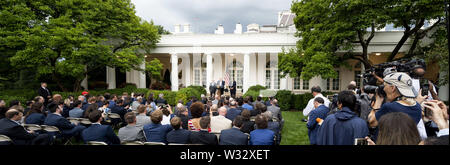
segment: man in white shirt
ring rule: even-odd
[[[227,109],[224,107],[222,107],[218,109],[218,112],[219,114],[220,115],[211,117],[211,132],[218,133],[219,133],[223,130],[232,128],[232,121],[228,119],[225,117],[227,113]]]
[[[313,97],[313,98],[309,100],[307,106],[303,110],[303,114],[305,117],[309,115],[309,114],[314,108],[314,100],[316,97],[320,97],[323,98],[324,101],[324,105],[327,107],[329,107],[330,101],[325,97],[321,94],[321,90],[320,86],[313,86],[311,89],[311,90]],[[305,120],[304,118],[303,120]]]

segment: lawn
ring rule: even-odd
[[[307,132],[308,130],[306,126],[306,122],[302,122],[303,115],[301,111],[283,111],[282,113],[284,120],[285,120],[284,125],[282,132],[282,136],[281,145],[310,145],[309,140]]]

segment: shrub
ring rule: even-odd
[[[266,87],[259,85],[254,85],[256,86],[252,86],[248,88],[248,91],[252,90],[253,91],[258,91],[266,89]]]
[[[206,95],[207,93],[206,89],[205,88],[201,86],[197,86],[191,85],[192,86],[188,86],[187,88],[191,88],[196,90],[197,91],[201,94],[202,94]]]
[[[164,98],[168,103],[169,104],[172,106],[176,105],[177,102],[176,97],[177,92],[170,91],[166,90],[150,90],[148,91],[146,96],[147,96],[151,93],[153,93],[154,98],[155,100],[158,99],[158,95],[161,93],[165,94],[164,95]]]
[[[175,100],[177,101],[181,99],[183,100],[183,104],[186,104],[191,98],[193,96],[197,97],[197,99],[199,99],[201,94],[200,91],[195,90],[197,89],[191,88],[184,88],[180,89],[180,90],[176,92],[176,98]]]
[[[293,95],[292,98],[292,102],[291,100],[292,108],[293,108],[297,110],[302,110],[307,106],[308,102],[311,98],[313,98],[312,94],[310,93],[303,93],[305,94],[301,94]]]
[[[290,110],[291,106],[291,104],[292,96],[291,91],[287,90],[279,90],[275,96],[275,97],[278,101],[278,105],[279,104],[281,110],[286,111],[286,110]]]
[[[252,96],[255,100],[259,95],[259,91],[249,90],[243,95],[244,99],[246,96]]]

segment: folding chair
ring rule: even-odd
[[[144,143],[140,141],[125,141],[120,143],[123,145],[144,145]]]
[[[69,117],[65,119],[69,120],[72,124],[76,124],[76,125],[80,123],[81,118],[77,118]]]
[[[12,141],[8,136],[4,135],[0,135],[0,144],[1,144],[5,143],[7,145],[12,143]]]
[[[34,124],[33,124],[23,124],[23,127],[28,130],[31,131],[38,131],[43,129],[38,125]]]
[[[252,116],[251,118],[250,116],[250,121],[255,121],[256,117],[257,116]]]
[[[88,119],[86,118],[81,118],[80,123],[85,125],[89,125],[93,123]]]
[[[250,134],[248,133],[243,133],[246,134],[248,137],[248,141],[250,138]]]
[[[159,142],[145,142],[144,145],[165,145],[165,143]]]
[[[54,139],[57,139],[59,138],[56,138],[56,134],[57,134],[59,133],[59,134],[63,133],[57,128],[59,127],[54,126],[44,125],[39,126],[45,131],[52,134],[55,134],[54,137]],[[69,145],[68,144],[72,145],[71,141],[73,137],[68,138],[68,139],[61,136],[62,143],[65,145]]]
[[[108,119],[112,121],[111,119],[119,119],[120,121],[121,118],[119,114],[115,113],[108,113]],[[120,122],[118,122],[116,123],[113,124],[113,129],[117,128]]]
[[[168,145],[188,145],[190,144],[186,144],[176,143],[168,143]]]
[[[220,132],[210,132],[216,135],[217,137],[217,139],[219,139],[221,134]]]
[[[107,145],[107,143],[98,141],[89,141],[88,140],[87,145]]]

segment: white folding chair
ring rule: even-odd
[[[0,135],[0,142],[7,142],[12,143],[12,141],[8,136],[4,135]]]
[[[159,142],[145,142],[144,145],[165,145],[165,143]]]
[[[35,131],[42,130],[42,129],[39,125],[35,124],[23,124],[23,127],[28,130],[31,131]]]
[[[125,141],[120,143],[123,145],[144,145],[144,143],[140,141]]]
[[[87,145],[107,145],[107,143],[98,141],[89,141],[88,140]]]

